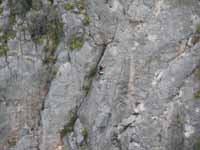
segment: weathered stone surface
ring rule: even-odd
[[[32,1],[32,8],[23,15],[18,13],[12,18],[11,16],[18,7],[13,7],[8,0],[0,1],[0,8],[4,8],[0,16],[0,139],[0,150],[125,150],[193,150],[200,135],[199,95],[200,79],[199,75],[200,55],[200,36],[196,29],[200,21],[200,2],[196,0],[95,0],[71,0],[67,1],[61,0],[38,0]],[[54,22],[49,22],[45,25],[45,20],[61,19],[62,23],[58,22],[51,34],[46,31]],[[57,37],[52,33],[59,31],[58,26],[64,31]],[[98,69],[100,65],[104,66],[101,76]],[[2,51],[2,45],[7,47],[8,51]],[[37,15],[35,23],[31,20]],[[20,0],[24,4],[28,1]]]

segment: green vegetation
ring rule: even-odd
[[[59,39],[60,37],[63,33],[63,22],[62,24],[60,17],[59,19],[58,12],[54,10],[52,9],[54,8],[48,8],[50,9],[48,14],[44,15],[45,14],[36,13],[31,19],[31,24],[29,24],[29,28],[28,28],[31,35],[32,40],[37,44],[42,44],[46,39],[45,51],[54,52],[56,49],[59,43]]]
[[[9,141],[7,141],[10,147],[11,146],[12,147],[16,145],[17,143],[17,137],[15,136],[11,136],[13,137],[9,137],[11,138],[7,140]]]
[[[74,112],[70,112],[69,114],[69,118],[68,123],[64,126],[63,131],[62,129],[60,133],[61,137],[62,138],[72,132],[73,132],[73,128],[77,118],[76,114]]]
[[[82,89],[85,93],[86,96],[89,92],[90,88],[90,87],[92,83],[92,80],[96,74],[96,69],[97,71],[96,65],[95,65],[91,66],[91,67],[89,71],[84,78],[83,85],[82,84]]]
[[[200,68],[197,68],[194,73],[196,79],[200,80]]]
[[[198,138],[194,146],[194,150],[200,150],[200,138]]]
[[[46,64],[54,64],[56,61],[55,52],[58,46],[60,39],[60,38],[63,34],[63,24],[60,17],[59,19],[59,17],[58,13],[53,6],[49,6],[47,11],[49,12],[47,13],[43,13],[39,11],[35,11],[35,13],[32,13],[29,24],[28,25],[28,29],[32,39],[36,44],[43,44],[44,46],[45,57],[43,62]],[[53,71],[54,76],[56,75],[55,71]]]
[[[11,31],[7,31],[6,34],[5,32],[3,38],[5,38],[3,39],[7,41],[14,38],[15,36],[15,35],[14,31],[10,30]]]
[[[54,4],[54,0],[48,0],[52,6],[53,2]]]
[[[8,40],[12,39],[16,36],[15,35],[13,31],[3,31],[3,34],[0,38],[0,39],[2,42],[0,46],[0,56],[6,56],[8,51],[9,51],[8,44],[7,45]]]
[[[59,69],[57,68],[59,67],[53,66],[50,70],[50,74],[52,78],[55,78],[57,74]]]
[[[76,6],[80,12],[80,13],[85,10],[85,1],[83,0],[79,0],[76,2]]]
[[[73,34],[70,40],[70,48],[71,50],[78,49],[82,48],[82,47],[84,44],[84,35],[83,34],[80,36],[76,36],[78,35]]]
[[[48,63],[47,64],[51,63],[55,63],[57,59],[55,56],[50,56],[52,55],[49,56],[46,58],[44,63]]]
[[[16,20],[16,15],[14,11],[14,5],[12,1],[13,0],[8,0],[8,4],[10,9],[10,14],[8,18],[8,23],[6,27],[5,25],[5,29],[4,29],[2,37],[0,37],[2,42],[3,41],[4,41],[2,46],[1,47],[1,54],[6,52],[8,51],[7,44],[8,40],[13,39],[15,36],[15,32],[13,30],[13,26]]]
[[[82,131],[82,135],[84,138],[84,140],[87,140],[88,136],[88,131],[85,127]]]
[[[90,88],[90,84],[91,84],[90,80],[86,79],[85,78],[83,84],[82,89],[85,93],[86,96],[89,92]]]
[[[67,3],[66,3],[64,7],[66,11],[68,11],[74,9],[74,4],[69,2]]]
[[[7,45],[8,44],[4,44],[0,46],[0,56],[5,56],[7,53],[9,49]]]
[[[90,23],[90,17],[86,15],[85,16],[83,20],[83,24],[86,26],[88,26]]]
[[[78,0],[74,3],[76,4],[74,4],[71,2],[66,3],[64,6],[65,10],[68,11],[69,11],[75,8],[75,6],[78,10],[80,14],[84,14],[85,12],[85,1],[83,0]]]
[[[0,7],[0,15],[4,14],[3,13],[3,9],[4,8]]]
[[[200,34],[200,23],[199,23],[196,28],[196,33]]]
[[[41,10],[43,6],[42,1],[40,0],[32,0],[32,9],[35,10]],[[49,0],[49,1],[52,5],[51,0]]]
[[[200,90],[198,90],[194,95],[195,98],[200,98]]]
[[[96,71],[97,69],[95,65],[93,66],[92,66],[87,76],[87,78],[92,78],[96,75]]]
[[[183,120],[180,114],[177,114],[176,119],[176,123],[178,124],[182,124],[183,122]]]
[[[11,28],[13,26],[16,20],[16,16],[11,14],[8,19],[8,24]]]
[[[11,16],[15,16],[17,15],[21,16],[25,16],[25,15],[32,7],[32,0],[19,0],[15,1],[11,0],[8,0],[8,5],[10,9],[10,12]]]

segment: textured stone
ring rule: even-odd
[[[12,27],[16,32],[16,36],[8,40],[7,45],[9,49],[6,55],[0,56],[0,150],[57,150],[61,149],[70,150],[185,150],[192,150],[200,132],[199,98],[194,97],[195,93],[199,91],[200,82],[195,72],[199,69],[200,55],[200,49],[199,36],[196,32],[196,27],[200,22],[200,4],[198,0],[110,0],[103,1],[97,0],[85,0],[83,4],[79,1],[72,0],[68,1],[60,0],[54,0],[51,7],[47,0],[41,2],[41,6],[38,0],[33,2],[37,9],[31,9],[24,17],[16,16],[16,21]],[[45,46],[45,41],[37,44],[32,39],[35,35],[30,33],[30,27],[31,17],[38,13],[38,19],[44,18],[45,13],[51,19],[49,8],[53,8],[53,12],[57,10],[58,14],[57,18],[61,17],[63,24],[63,33],[60,37],[55,50],[48,52]],[[3,12],[0,18],[0,36],[4,35],[3,31],[8,27],[9,16],[12,10],[7,4],[8,0],[2,2]],[[70,49],[72,35],[79,35],[84,39],[83,46],[78,49]],[[66,11],[64,7],[69,2],[73,4],[74,9]],[[90,22],[87,26],[83,24],[85,17],[89,17]],[[102,75],[98,74],[100,65],[104,66]],[[36,33],[40,34],[43,30],[41,26]],[[87,129],[87,135],[85,138],[82,132]],[[42,25],[44,20],[39,20]]]

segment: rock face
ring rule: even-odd
[[[43,0],[0,0],[0,137],[0,150],[200,150],[200,38],[200,0]],[[103,71],[99,72],[99,66],[103,66]]]

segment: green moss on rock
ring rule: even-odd
[[[200,138],[198,138],[194,146],[194,150],[200,150]]]
[[[55,52],[56,49],[59,43],[60,37],[62,36],[63,32],[63,24],[61,20],[61,17],[60,19],[58,13],[55,9],[54,11],[52,6],[51,6],[48,11],[49,11],[48,15],[46,14],[41,14],[38,12],[35,13],[31,18],[31,22],[29,25],[28,29],[30,33],[32,40],[37,44],[44,44],[44,41],[46,41],[44,49],[47,52]],[[42,19],[42,23],[41,21]]]
[[[200,90],[198,90],[194,95],[195,98],[200,98]]]
[[[196,79],[200,80],[200,68],[197,68],[194,73]]]
[[[44,63],[48,63],[47,64],[51,63],[55,63],[57,59],[55,56],[51,56],[51,55],[47,57]]]
[[[90,17],[86,15],[85,16],[83,20],[83,24],[86,26],[88,26],[89,25],[91,21],[90,22]]]
[[[0,7],[0,15],[3,15],[3,9],[4,8]]]
[[[9,49],[7,45],[8,44],[4,44],[0,46],[0,56],[5,56],[7,53]]]
[[[84,35],[78,36],[75,34],[73,34],[70,40],[70,49],[72,50],[77,49],[81,49],[83,47],[84,43]]]
[[[85,0],[78,0],[76,3],[76,7],[81,11],[85,9]]]
[[[84,140],[87,140],[88,136],[88,132],[87,128],[84,128],[82,131],[82,135],[84,138]]]
[[[69,2],[67,3],[66,3],[64,7],[66,11],[70,11],[70,10],[74,9],[74,4],[70,2]]]
[[[77,117],[75,113],[74,112],[70,112],[69,114],[69,118],[68,122],[61,131],[60,133],[61,137],[62,138],[72,132],[73,132],[74,125],[76,121]]]
[[[52,78],[55,78],[59,70],[59,68],[55,66],[53,66],[50,71],[50,74]]]
[[[200,34],[200,23],[199,23],[196,28],[196,33]]]

